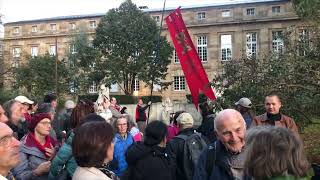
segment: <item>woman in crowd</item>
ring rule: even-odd
[[[125,116],[118,118],[114,123],[114,127],[116,131],[115,138],[115,143],[113,161],[114,161],[113,164],[117,164],[117,167],[114,169],[112,169],[115,174],[120,177],[127,168],[127,163],[125,159],[125,154],[128,148],[134,141],[132,136],[128,131],[128,121]]]
[[[49,179],[53,180],[60,176],[63,170],[64,165],[66,167],[65,168],[70,179],[70,177],[72,177],[77,165],[73,157],[71,145],[74,137],[74,134],[72,130],[69,136],[63,145],[58,152],[55,158],[53,159],[51,168],[50,169]],[[76,106],[73,110],[71,116],[71,125],[72,129],[74,129],[80,126],[80,123],[84,117],[90,113],[94,113],[94,104],[89,102],[85,103],[81,101]],[[97,115],[94,116],[98,116],[96,119],[102,118]]]
[[[124,174],[122,178],[124,180],[174,180],[174,170],[173,165],[170,161],[169,157],[165,152],[167,129],[167,125],[160,121],[153,121],[148,124],[145,130],[144,142],[138,143],[131,146],[128,150],[126,154],[126,159],[129,165],[128,170]]]
[[[247,136],[246,146],[246,150],[247,158],[246,156],[245,164],[248,174],[254,178],[254,180],[279,179],[297,179],[305,177],[309,168],[309,164],[305,156],[303,151],[303,147],[302,143],[298,137],[293,134],[290,130],[284,128],[272,126],[265,127],[255,127],[249,130]]]
[[[104,169],[104,165],[111,161],[113,158],[114,145],[113,141],[114,135],[111,125],[105,122],[90,122],[92,123],[87,123],[78,128],[75,132],[74,139],[72,143],[72,151],[78,166],[73,176],[72,180],[106,180],[117,179],[117,177],[110,171],[105,168]]]
[[[136,124],[132,119],[131,120],[129,115],[128,115],[126,115],[126,116],[128,123],[128,130],[133,137],[134,141],[137,142],[142,141],[142,134],[136,126]]]
[[[35,114],[29,124],[29,132],[21,141],[21,147],[20,152],[21,162],[18,166],[13,169],[14,176],[19,180],[27,180],[32,179],[41,180],[48,179],[48,174],[50,167],[51,163],[50,161],[54,158],[57,147],[57,141],[50,136],[49,136],[51,128],[51,115],[46,113],[38,113],[40,114]]]
[[[169,123],[168,129],[167,140],[169,141],[174,137],[178,135],[179,131],[179,129],[177,125],[177,119],[180,114],[186,111],[178,111],[174,114],[173,121]]]

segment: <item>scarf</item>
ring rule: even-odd
[[[101,167],[97,167],[98,169],[106,175],[113,180],[120,180],[120,178],[116,176],[113,172],[109,170],[108,165],[107,163],[103,163],[105,164],[101,165]]]
[[[267,113],[267,116],[268,120],[273,121],[277,121],[281,120],[281,114],[280,113],[276,114],[273,114]]]
[[[56,143],[56,141],[52,138],[50,136],[46,136],[45,139],[45,143],[46,144],[42,145],[40,143],[35,137],[34,133],[31,132],[27,135],[26,140],[26,146],[32,147],[36,147],[38,149],[44,154],[46,158],[48,158],[50,157],[46,155],[46,151],[45,148],[50,148],[55,147]]]

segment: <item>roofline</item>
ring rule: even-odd
[[[224,3],[207,4],[195,6],[182,6],[181,9],[183,10],[203,8],[216,8],[232,6],[238,5],[251,4],[259,4],[283,2],[290,2],[290,0],[254,0],[249,2],[245,0],[241,0],[239,1],[235,1]],[[77,19],[92,18],[101,17],[105,15],[107,13],[97,13],[95,14],[75,15],[61,16],[45,18],[29,20],[25,20],[12,22],[4,23],[4,26],[8,25],[21,24],[30,23],[34,23],[46,21],[51,21],[70,20]],[[158,8],[156,9],[142,9],[142,11],[147,13],[158,12],[162,12],[162,8]],[[165,9],[166,12],[171,11],[176,9],[178,7],[169,7]]]

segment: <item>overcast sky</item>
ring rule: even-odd
[[[0,12],[3,16],[2,20],[4,23],[9,22],[24,20],[36,19],[50,17],[72,15],[88,14],[99,13],[104,13],[108,11],[108,9],[118,7],[125,0],[0,0]],[[191,6],[193,5],[210,4],[225,2],[238,1],[242,0],[167,0],[166,7]],[[138,6],[148,6],[149,9],[162,8],[164,0],[131,0]]]

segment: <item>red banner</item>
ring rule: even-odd
[[[213,91],[211,87],[206,73],[202,65],[201,59],[200,59],[196,50],[193,44],[189,34],[182,18],[181,11],[180,7],[167,16],[165,19],[175,48],[183,71],[188,85],[190,90],[193,102],[198,110],[198,97],[200,89],[210,100],[215,100],[216,98]]]

